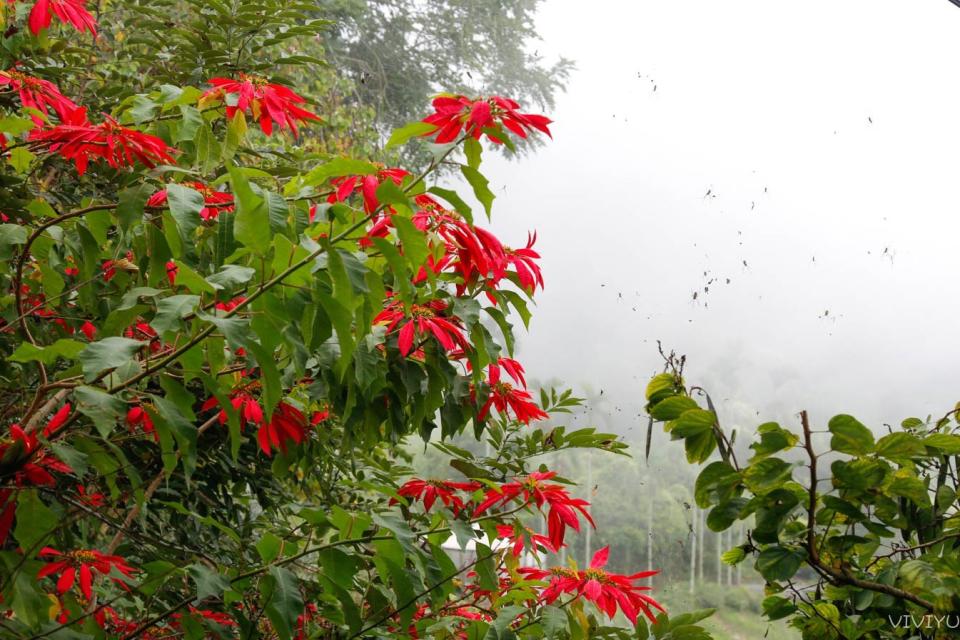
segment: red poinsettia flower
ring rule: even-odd
[[[655,599],[643,593],[651,588],[635,584],[636,581],[656,575],[659,571],[650,571],[629,575],[615,574],[604,570],[608,560],[609,548],[605,547],[596,552],[587,570],[578,570],[562,567],[554,567],[550,569],[528,568],[518,569],[525,577],[536,580],[547,580],[549,584],[540,595],[545,603],[551,604],[563,594],[580,596],[593,603],[611,619],[615,617],[618,608],[635,625],[640,611],[652,622],[656,620],[653,610],[666,611]]]
[[[490,390],[487,400],[480,408],[478,415],[482,420],[494,406],[500,414],[507,415],[512,411],[517,421],[523,424],[528,424],[532,421],[549,418],[549,414],[542,410],[534,401],[529,391],[516,387],[512,384],[501,379],[501,369],[507,372],[516,384],[525,385],[522,368],[517,361],[506,358],[499,358],[497,364],[490,365],[488,372],[488,383]]]
[[[318,426],[328,421],[331,417],[331,412],[328,406],[324,409],[313,412],[310,422],[312,426]]]
[[[328,202],[332,204],[345,201],[355,193],[359,192],[362,196],[365,213],[372,213],[378,209],[380,204],[376,194],[377,190],[387,179],[400,186],[404,179],[412,174],[402,168],[382,167],[374,174],[359,176],[346,176],[333,179],[331,183],[335,189],[328,197]]]
[[[201,182],[196,181],[184,182],[184,185],[203,194],[205,206],[199,212],[200,217],[204,220],[216,219],[220,212],[228,213],[235,210],[233,195],[226,192],[219,191]],[[148,207],[163,207],[167,201],[167,189],[162,189],[153,194],[146,203]]]
[[[84,174],[91,159],[101,159],[115,169],[132,166],[136,161],[152,169],[161,162],[172,163],[176,162],[170,154],[174,150],[158,137],[122,126],[109,116],[105,116],[105,121],[97,125],[90,123],[84,108],[77,108],[68,113],[59,125],[46,129],[37,129],[30,133],[29,140],[54,152],[73,162],[79,175]]]
[[[536,260],[540,259],[540,255],[532,248],[536,241],[536,233],[528,234],[528,241],[525,247],[518,249],[512,249],[504,247],[505,264],[513,267],[522,288],[531,295],[538,285],[542,290],[544,286],[541,270]]]
[[[471,481],[461,482],[434,480],[424,480],[415,478],[408,481],[397,490],[398,495],[423,502],[425,511],[429,512],[435,502],[439,498],[443,504],[452,510],[454,515],[458,515],[464,508],[465,504],[464,499],[455,492],[459,491],[472,493],[483,487],[480,483]],[[390,504],[395,504],[397,500],[391,500]]]
[[[69,417],[71,409],[71,405],[66,403],[52,416],[45,427],[44,426],[43,434],[45,438],[49,438],[57,432],[67,421]]]
[[[534,472],[524,479],[520,479],[504,484],[498,489],[488,489],[484,499],[475,511],[475,515],[479,515],[492,507],[505,504],[519,498],[528,503],[532,502],[540,509],[546,504],[549,508],[547,522],[550,544],[555,549],[560,549],[564,543],[565,531],[568,526],[579,532],[580,528],[579,515],[583,516],[595,528],[594,522],[585,508],[590,504],[585,500],[571,497],[563,484],[545,482],[556,476],[556,472]]]
[[[152,435],[154,440],[159,442],[159,434],[156,432],[155,427],[148,413],[143,406],[137,405],[130,408],[126,415],[125,420],[131,433],[137,428],[148,434]]]
[[[36,0],[29,14],[28,24],[31,31],[35,36],[42,30],[50,27],[54,14],[62,23],[71,24],[79,33],[88,30],[96,38],[96,22],[94,18],[86,8],[86,0]]]
[[[62,558],[50,562],[38,572],[37,578],[41,579],[48,576],[58,576],[57,583],[58,594],[62,595],[71,589],[79,577],[80,591],[86,599],[91,600],[93,596],[92,587],[94,577],[98,574],[108,576],[115,567],[123,575],[131,577],[135,570],[127,564],[125,560],[119,556],[103,554],[94,550],[77,550],[64,553],[45,546],[38,555],[42,558]],[[124,582],[117,578],[112,578],[117,584],[125,586]]]
[[[165,263],[165,269],[168,281],[171,286],[175,286],[176,278],[179,268],[175,261],[170,260]]]
[[[56,85],[46,80],[28,75],[13,69],[5,71],[0,71],[0,87],[7,86],[18,92],[23,107],[33,109],[44,115],[49,115],[51,109],[62,120],[78,107],[73,101],[63,95]],[[31,114],[31,117],[36,125],[42,125],[45,120],[38,114]]]
[[[261,425],[264,420],[263,410],[257,400],[246,391],[239,391],[232,394],[230,401],[231,405],[238,413],[241,428],[250,423]],[[220,405],[216,397],[211,397],[202,405],[201,410],[207,411]],[[219,424],[225,424],[228,419],[226,411],[222,408],[218,415]]]
[[[229,312],[231,311],[241,304],[247,300],[244,296],[237,296],[230,300],[222,302],[218,302],[215,304],[215,308],[222,311]]]
[[[263,78],[241,73],[239,79],[216,77],[208,81],[214,87],[203,94],[202,100],[220,100],[226,103],[226,116],[231,119],[238,110],[249,114],[258,121],[262,131],[271,136],[274,122],[282,129],[290,128],[296,136],[298,121],[320,121],[320,117],[298,106],[307,101],[285,86],[269,83]]]
[[[103,506],[106,501],[104,494],[95,491],[81,485],[76,485],[77,493],[81,501],[85,504],[91,507],[96,508]]]
[[[522,554],[525,548],[529,548],[530,552],[535,556],[541,551],[553,553],[557,551],[553,546],[549,538],[546,536],[538,534],[531,529],[519,525],[497,524],[496,526],[498,537],[499,538],[508,540],[512,545],[511,551],[513,556],[518,557]]]
[[[163,345],[156,331],[147,323],[142,320],[138,320],[134,325],[124,330],[124,336],[128,338],[148,342],[151,354],[155,354],[163,350]]]
[[[89,341],[93,341],[95,337],[97,331],[96,327],[93,323],[88,320],[83,323],[80,328],[80,331],[86,336]]]
[[[422,120],[427,123],[435,125],[436,129],[425,134],[427,136],[436,136],[435,142],[442,144],[453,142],[462,132],[476,139],[485,134],[493,143],[500,144],[504,143],[490,128],[495,127],[498,123],[521,138],[526,138],[529,132],[535,130],[551,135],[548,126],[552,120],[542,115],[519,113],[519,104],[510,99],[497,96],[472,100],[462,95],[442,94],[433,99],[434,113]]]
[[[412,306],[409,315],[405,310],[401,302],[392,302],[379,314],[374,319],[373,324],[387,324],[387,333],[393,332],[396,327],[402,323],[399,330],[398,343],[401,354],[405,357],[412,351],[415,337],[422,338],[432,335],[448,351],[458,346],[465,349],[468,344],[463,334],[460,320],[454,316],[441,316],[447,309],[446,301],[434,300],[425,304]]]
[[[271,456],[271,448],[275,448],[285,453],[290,442],[299,444],[306,438],[307,421],[303,413],[293,406],[282,401],[274,411],[269,422],[262,425],[257,434],[257,440],[262,451],[267,455]]]

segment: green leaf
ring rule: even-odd
[[[652,405],[657,403],[663,400],[669,396],[677,394],[681,391],[678,386],[677,380],[675,375],[668,373],[662,373],[652,378],[648,384],[645,392],[645,396],[648,402]]]
[[[650,410],[650,414],[655,420],[662,421],[670,421],[678,419],[684,412],[700,408],[692,398],[686,396],[674,396],[669,397],[654,405]]]
[[[700,508],[707,508],[732,496],[735,488],[740,482],[740,475],[729,463],[722,461],[717,461],[707,465],[697,478],[695,486],[695,501]]]
[[[248,129],[244,112],[239,109],[235,111],[233,118],[228,122],[227,131],[222,150],[222,159],[228,162],[234,157],[238,149],[245,139]]]
[[[217,289],[188,265],[180,260],[174,260],[177,270],[174,283],[178,286],[183,286],[193,293],[197,294],[204,293],[215,293]]]
[[[220,597],[225,592],[230,589],[230,584],[229,580],[204,564],[196,563],[189,566],[187,570],[196,585],[198,600],[203,600],[210,597]]]
[[[304,178],[304,184],[308,186],[316,186],[325,182],[331,178],[354,175],[368,175],[377,173],[377,168],[374,164],[364,161],[342,158],[338,158],[317,167],[310,171]]]
[[[276,566],[270,566],[268,577],[264,579],[261,588],[261,593],[265,610],[268,617],[281,640],[291,640],[296,624],[297,617],[303,612],[304,605],[296,576],[287,569]]]
[[[452,209],[462,216],[471,224],[473,223],[472,209],[455,191],[435,186],[432,186],[428,191],[439,196],[450,204]]]
[[[86,386],[81,386],[74,389],[73,395],[77,402],[77,410],[92,420],[99,434],[104,438],[108,437],[126,412],[126,406],[123,400],[100,389]]]
[[[17,494],[16,521],[14,536],[24,551],[29,557],[33,557],[43,545],[43,541],[60,527],[60,518],[44,504],[36,490],[31,489],[21,491]]]
[[[146,343],[127,338],[113,336],[87,345],[78,355],[86,382],[91,382],[102,372],[114,369],[132,362],[136,354]]]
[[[8,162],[18,174],[23,174],[29,169],[35,157],[26,147],[15,147],[9,153]]]
[[[69,360],[74,360],[86,345],[78,341],[70,339],[59,339],[47,347],[35,346],[27,342],[21,343],[9,357],[9,361],[24,363],[34,361],[39,361],[47,365],[53,365],[59,357]]]
[[[178,227],[182,241],[187,244],[192,243],[194,230],[199,226],[201,219],[199,214],[205,204],[204,196],[198,190],[175,183],[171,183],[166,186],[167,196],[167,205]]]
[[[761,551],[757,559],[756,568],[768,581],[784,581],[793,577],[803,562],[805,556],[803,552],[798,550],[779,546],[771,546]]]
[[[384,148],[386,150],[396,146],[404,144],[412,138],[433,132],[437,129],[437,125],[427,123],[420,121],[412,122],[394,130]]]
[[[882,437],[876,444],[876,453],[880,456],[888,459],[902,461],[909,460],[914,457],[926,455],[926,449],[923,442],[914,435],[903,432],[896,432]]]
[[[828,428],[833,435],[831,439],[831,448],[836,451],[857,456],[869,454],[874,448],[874,438],[870,430],[850,415],[841,414],[833,417],[828,424]]]
[[[399,215],[394,215],[391,219],[396,229],[402,245],[403,253],[411,267],[412,272],[416,273],[422,265],[426,264],[430,251],[427,245],[425,234],[416,227],[411,220]]]
[[[946,454],[952,455],[956,455],[960,454],[960,435],[955,434],[937,433],[924,438],[923,443],[926,446],[936,448]]]
[[[767,458],[750,465],[743,470],[743,480],[747,487],[755,494],[762,495],[780,487],[792,477],[792,465],[778,458]]]
[[[157,305],[157,312],[150,324],[161,336],[167,332],[179,328],[181,319],[193,312],[198,306],[200,302],[200,296],[194,295],[174,295],[160,300]]]
[[[256,544],[256,548],[260,556],[263,563],[267,564],[272,563],[279,555],[283,544],[283,540],[268,530]]]
[[[119,220],[121,228],[128,229],[138,220],[142,218],[148,200],[153,191],[152,187],[145,183],[141,183],[135,186],[125,189],[119,193],[116,215]]]
[[[232,165],[228,165],[232,189],[235,198],[236,210],[233,216],[234,222],[234,235],[237,240],[257,254],[262,255],[266,253],[271,243],[269,220],[269,213],[264,198],[254,193],[243,172]]]
[[[466,165],[461,165],[461,171],[464,177],[474,190],[475,197],[484,207],[488,219],[490,219],[493,201],[495,197],[493,193],[489,188],[489,182],[478,170]]]
[[[14,224],[0,224],[0,247],[2,247],[25,244],[28,238],[28,232],[26,227]]]

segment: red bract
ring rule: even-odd
[[[261,426],[258,432],[257,438],[260,448],[266,455],[270,456],[272,447],[285,453],[289,442],[300,444],[306,436],[307,421],[303,413],[288,403],[281,402],[273,412],[270,422]]]
[[[82,485],[77,485],[76,490],[81,501],[91,507],[97,508],[103,506],[106,500],[105,495],[99,492],[93,491]]]
[[[141,429],[144,433],[151,434],[155,441],[159,442],[159,435],[156,431],[151,419],[147,411],[142,406],[138,405],[129,409],[126,415],[126,422],[131,432],[137,428]]]
[[[103,554],[94,550],[77,550],[65,553],[45,546],[38,555],[42,558],[62,558],[49,563],[38,572],[37,578],[41,579],[48,576],[58,576],[57,585],[58,594],[62,595],[71,589],[79,576],[79,583],[82,594],[87,600],[91,600],[93,596],[92,589],[93,578],[98,574],[108,576],[114,567],[125,576],[131,577],[135,569],[126,564],[125,560],[118,556]],[[123,581],[113,578],[116,583],[125,586]]]
[[[521,138],[526,138],[529,132],[537,130],[550,136],[549,125],[551,120],[542,115],[519,113],[519,104],[510,99],[497,96],[472,100],[462,95],[441,94],[431,102],[436,112],[422,120],[427,123],[435,125],[436,129],[423,135],[436,136],[435,142],[442,144],[453,142],[463,133],[478,140],[484,133],[494,144],[502,144],[503,140],[498,137],[495,128],[498,123]]]
[[[500,357],[497,364],[490,365],[489,370],[488,384],[490,388],[490,393],[486,401],[479,410],[479,416],[482,420],[488,413],[491,407],[495,407],[501,414],[508,415],[511,410],[517,421],[523,424],[528,424],[532,421],[549,418],[549,414],[542,410],[534,401],[529,391],[516,388],[510,383],[501,380],[501,367],[517,384],[524,384],[522,367],[516,361]]]
[[[203,94],[202,100],[220,100],[226,103],[226,113],[228,118],[232,119],[237,111],[248,113],[259,122],[262,132],[271,136],[274,122],[282,129],[290,128],[296,136],[298,121],[319,121],[320,117],[298,106],[307,101],[285,86],[269,83],[263,78],[241,73],[239,79],[216,77],[208,81],[214,87]]]
[[[156,331],[146,322],[139,320],[132,326],[125,329],[124,336],[128,338],[148,342],[150,352],[153,354],[157,353],[163,349],[163,345]]]
[[[526,503],[533,502],[541,510],[544,504],[549,506],[547,523],[550,543],[554,549],[559,549],[563,546],[566,526],[572,527],[576,531],[580,531],[579,513],[595,528],[594,522],[585,508],[590,504],[582,499],[571,497],[565,487],[559,484],[544,482],[556,476],[556,472],[533,472],[523,480],[519,479],[505,484],[498,489],[491,489],[487,491],[483,502],[477,508],[474,515],[479,515],[492,507],[505,504],[520,497]]]
[[[179,268],[176,263],[177,262],[171,260],[165,263],[165,269],[168,281],[171,286],[174,286],[176,282],[176,278]]]
[[[256,399],[246,391],[238,391],[231,396],[230,401],[233,408],[238,412],[241,428],[249,422],[259,425],[263,423],[264,418],[262,409]],[[216,397],[211,397],[202,405],[201,410],[206,411],[214,408],[218,406],[218,401]],[[226,411],[222,408],[218,415],[219,424],[226,424],[228,417]]]
[[[21,486],[25,485],[52,486],[56,483],[50,471],[68,473],[72,471],[68,465],[56,458],[49,456],[42,448],[36,436],[25,432],[19,424],[12,424],[9,438],[0,442],[0,459],[17,469],[13,476],[14,484]],[[69,404],[63,407],[51,420],[45,431],[49,430],[51,434],[62,426],[70,409]]]
[[[96,327],[89,321],[85,321],[81,326],[80,331],[86,336],[88,340],[93,341],[95,337],[96,333]]]
[[[70,414],[71,408],[70,404],[66,403],[54,414],[48,422],[43,431],[44,438],[49,438],[57,432],[66,422]]]
[[[62,120],[78,107],[74,102],[62,95],[58,88],[51,82],[25,74],[14,69],[0,72],[0,86],[7,86],[18,92],[23,107],[33,109],[48,116],[51,109]],[[36,125],[42,125],[44,121],[40,115],[36,114],[30,115]]]
[[[86,8],[86,0],[37,0],[29,13],[28,25],[32,33],[36,36],[42,30],[48,28],[52,22],[52,18],[55,14],[61,22],[70,24],[81,33],[86,29],[96,38],[96,21]]]
[[[389,334],[400,324],[398,341],[401,354],[405,357],[412,351],[415,337],[422,338],[432,335],[448,351],[458,346],[465,349],[468,344],[462,332],[459,319],[454,316],[445,317],[441,315],[447,310],[447,304],[439,300],[434,300],[422,305],[414,304],[408,315],[401,302],[392,302],[373,320],[374,324],[386,324]]]
[[[452,510],[454,515],[458,515],[463,509],[465,505],[464,499],[455,493],[461,491],[472,493],[480,489],[482,485],[477,482],[460,482],[432,480],[411,479],[398,489],[398,495],[423,502],[425,511],[429,512],[435,502],[439,498],[443,504]],[[391,500],[390,504],[395,504],[397,500]]]
[[[203,195],[205,205],[199,212],[200,217],[204,220],[216,219],[221,211],[225,213],[234,211],[233,198],[232,194],[216,190],[201,182],[185,182],[184,185],[199,192]],[[153,194],[146,203],[148,207],[163,207],[167,201],[167,189],[162,189]]]
[[[75,164],[78,174],[83,176],[91,159],[102,159],[115,169],[133,166],[137,161],[151,169],[161,162],[172,163],[176,162],[170,154],[173,150],[161,138],[122,126],[107,115],[103,123],[96,125],[89,122],[84,108],[76,108],[66,115],[61,124],[48,129],[34,130],[29,137],[31,141],[61,155]]]
[[[336,190],[327,198],[330,204],[344,201],[357,192],[361,194],[363,199],[365,212],[372,213],[380,206],[376,193],[381,184],[388,180],[397,185],[401,185],[404,178],[410,175],[408,171],[398,168],[381,167],[376,174],[360,176],[346,176],[334,179],[330,182]]]
[[[525,548],[529,547],[530,551],[535,557],[539,551],[544,551],[554,553],[557,551],[553,546],[548,537],[537,533],[530,529],[519,525],[515,526],[507,524],[496,524],[498,538],[507,539],[512,545],[512,552],[513,556],[518,557],[522,554]]]
[[[523,289],[532,295],[538,285],[542,290],[544,286],[541,270],[536,262],[541,256],[532,248],[536,241],[536,234],[528,235],[528,241],[525,247],[516,250],[504,247],[505,262],[508,266],[512,266]]]
[[[238,296],[226,302],[218,302],[215,304],[215,308],[226,312],[230,312],[245,301],[247,299],[243,296]]]
[[[650,571],[629,575],[613,574],[602,569],[608,561],[609,547],[604,547],[595,554],[588,569],[584,571],[560,567],[555,567],[550,569],[524,568],[519,569],[520,573],[529,578],[537,580],[548,580],[549,584],[541,594],[542,600],[548,604],[552,603],[562,594],[581,596],[592,602],[612,619],[616,614],[618,608],[635,625],[640,611],[653,623],[656,619],[652,609],[666,611],[656,600],[642,592],[649,591],[650,587],[633,584],[638,580],[655,575],[658,571]]]

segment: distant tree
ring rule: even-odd
[[[333,20],[335,25],[326,35],[327,56],[341,72],[354,80],[356,103],[376,109],[378,124],[383,131],[417,118],[427,97],[439,91],[455,91],[469,95],[501,92],[527,104],[535,103],[545,109],[552,108],[557,91],[562,90],[574,63],[564,58],[549,62],[538,52],[535,42],[540,39],[533,22],[539,0],[441,0],[429,2],[410,0],[320,0],[324,17]]]

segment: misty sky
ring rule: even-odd
[[[806,407],[821,421],[835,413],[853,413],[872,426],[913,415],[942,414],[960,399],[955,376],[960,358],[956,329],[960,234],[960,10],[945,0],[734,0],[546,1],[540,13],[541,54],[569,56],[579,66],[554,112],[554,141],[521,163],[487,159],[486,170],[498,195],[491,226],[504,238],[521,245],[528,229],[537,229],[546,283],[520,352],[531,377],[602,386],[620,424],[645,428],[638,417],[645,380],[661,366],[655,340],[688,356],[688,380],[708,387],[721,404],[721,420],[751,427],[768,418],[784,419]]]

